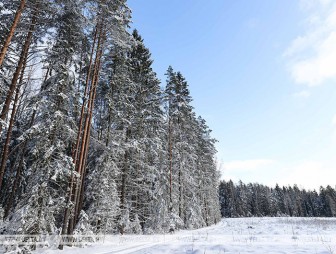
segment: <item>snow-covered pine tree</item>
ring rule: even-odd
[[[148,225],[149,221],[158,220],[154,217],[161,216],[153,211],[154,208],[160,205],[155,202],[162,202],[161,198],[155,199],[156,193],[161,186],[157,186],[157,181],[162,173],[163,168],[159,158],[163,152],[163,143],[161,138],[163,131],[163,112],[161,106],[162,97],[158,79],[151,66],[152,62],[150,52],[144,45],[143,40],[135,29],[132,34],[134,42],[128,54],[127,61],[130,77],[130,81],[134,87],[134,92],[132,102],[134,110],[129,120],[131,123],[130,129],[131,129],[130,139],[133,139],[132,143],[136,144],[130,155],[131,170],[130,173],[132,195],[130,196],[131,210],[131,220],[139,219],[142,228],[154,226],[154,225]],[[161,225],[155,225],[157,228]]]
[[[198,117],[197,121],[198,127],[198,135],[195,140],[198,140],[197,159],[197,170],[200,177],[197,181],[199,182],[199,187],[195,190],[202,190],[200,194],[201,200],[200,200],[203,213],[203,220],[205,221],[206,225],[210,225],[219,222],[220,218],[220,209],[218,193],[219,179],[220,175],[217,169],[217,165],[215,156],[217,151],[215,147],[216,140],[211,137],[211,131],[202,117]]]
[[[187,83],[185,79],[180,72],[174,72],[170,66],[167,72],[166,100],[167,102],[167,144],[169,183],[170,209],[171,216],[175,218],[180,218],[183,223],[181,227],[195,228],[212,224],[219,221],[220,216],[217,190],[219,175],[216,170],[215,157],[216,150],[214,146],[215,140],[210,138],[210,132],[202,119],[197,120],[190,104],[191,100]]]
[[[21,15],[24,9],[26,4],[26,0],[20,0],[18,8],[16,10],[14,18],[9,30],[8,33],[4,33],[5,37],[4,35],[3,38],[0,38],[1,40],[0,63],[0,67],[1,67],[7,52],[11,41],[13,37],[17,26],[20,20]],[[15,1],[12,1],[12,5],[13,3]]]
[[[128,32],[130,13],[125,0],[82,0],[78,1],[64,0],[50,1],[32,0],[26,1],[20,16],[1,66],[0,103],[2,136],[0,141],[1,163],[0,171],[1,201],[8,226],[6,232],[28,234],[46,234],[137,233],[167,232],[171,228],[195,228],[216,223],[218,214],[217,179],[214,142],[204,121],[198,120],[190,104],[191,100],[186,80],[181,73],[168,69],[169,83],[166,90],[167,104],[167,117],[163,113],[164,105],[159,81],[153,69],[151,55],[138,32],[134,31],[132,37]],[[0,49],[5,45],[21,1],[4,0],[0,6]]]
[[[48,30],[54,25],[53,21],[55,10],[52,1],[33,0],[26,3],[25,7],[20,19],[20,23],[18,27],[20,32],[11,40],[11,47],[13,52],[7,52],[4,61],[9,61],[10,66],[3,66],[5,70],[10,71],[3,74],[4,82],[8,84],[8,88],[6,90],[5,95],[0,102],[1,107],[0,112],[0,134],[2,133],[4,127],[8,126],[6,121],[10,108],[19,79],[21,72],[24,71],[24,63],[29,54],[29,51],[40,42],[41,42],[46,35]],[[12,6],[11,2],[8,6]]]
[[[85,194],[86,202],[85,213],[87,214],[89,222],[94,233],[101,234],[107,234],[116,233],[118,229],[118,225],[117,218],[120,214],[119,205],[120,201],[117,190],[117,185],[115,180],[119,171],[116,162],[117,155],[111,152],[114,150],[101,151],[101,156],[97,157],[96,161],[94,161],[95,169],[88,174],[86,196]]]
[[[75,129],[76,125],[74,120],[75,96],[75,74],[72,70],[76,64],[76,54],[78,54],[82,38],[81,19],[81,6],[76,2],[64,0],[59,2],[59,7],[56,13],[56,31],[52,48],[46,55],[45,61],[50,71],[50,75],[41,86],[40,92],[31,99],[31,106],[27,111],[31,113],[30,121],[34,122],[21,138],[22,142],[27,142],[27,152],[30,156],[26,158],[27,169],[25,171],[26,179],[25,194],[16,207],[12,219],[14,223],[24,223],[27,215],[35,225],[33,234],[48,233],[54,233],[62,224],[62,216],[63,210],[67,204],[65,200],[68,183],[72,176],[74,167],[71,155],[71,149],[75,139]],[[32,233],[28,231],[18,233]],[[34,211],[41,209],[38,213]]]
[[[99,219],[94,219],[94,231],[101,230],[101,223],[108,224],[109,231],[115,228],[116,223],[115,216],[120,215],[118,205],[122,206],[125,199],[121,197],[117,197],[116,186],[117,181],[116,177],[122,175],[120,172],[125,164],[125,150],[124,148],[126,131],[121,131],[119,123],[123,122],[124,116],[121,109],[128,108],[123,105],[132,105],[127,102],[127,88],[126,84],[129,84],[126,63],[126,51],[129,47],[130,43],[130,38],[127,29],[130,16],[130,12],[125,1],[91,1],[93,7],[89,10],[92,12],[93,22],[97,24],[97,35],[96,48],[100,47],[99,65],[96,66],[89,63],[87,75],[95,75],[94,83],[87,80],[88,85],[91,87],[86,93],[91,94],[88,101],[83,100],[83,108],[88,107],[91,115],[82,110],[79,126],[79,138],[76,144],[82,144],[76,150],[75,160],[78,165],[78,169],[81,173],[81,189],[76,200],[77,206],[77,215],[82,208],[89,209],[87,212],[90,218],[94,211],[90,203],[96,197],[100,198],[93,203],[103,200],[112,199],[111,203],[105,203],[99,209],[111,211],[107,217],[101,215]],[[95,187],[101,184],[106,185],[107,182],[112,188],[107,192],[103,193]],[[97,165],[103,165],[108,166],[104,172],[99,172]],[[95,142],[89,147],[90,138]],[[97,52],[93,54],[97,60]],[[94,39],[92,45],[96,44]],[[91,128],[91,121],[94,123]],[[112,223],[111,221],[112,216],[114,218]],[[97,224],[97,220],[102,221]],[[108,177],[105,180],[103,176]],[[112,195],[113,190],[116,192]],[[89,74],[92,72],[96,74]],[[85,188],[87,189],[86,195]]]
[[[24,152],[26,151],[26,141],[22,142],[18,140],[18,136],[20,135],[31,126],[28,115],[27,104],[30,99],[32,87],[36,88],[41,80],[38,75],[34,75],[32,71],[36,64],[37,58],[41,59],[40,55],[45,47],[37,47],[46,37],[48,29],[54,28],[55,12],[55,6],[49,1],[36,1],[28,1],[25,6],[25,10],[22,14],[20,23],[18,24],[17,31],[12,39],[10,48],[6,55],[5,60],[1,68],[2,74],[5,73],[2,77],[4,81],[8,85],[4,94],[1,98],[1,117],[8,119],[4,122],[3,129],[3,144],[1,160],[0,181],[3,180],[3,185],[1,193],[2,197],[2,202],[5,208],[5,215],[7,216],[15,198],[15,194],[22,179],[21,178]],[[7,7],[14,3],[6,3]]]
[[[94,39],[92,41],[90,59],[87,65],[87,70],[85,83],[84,96],[79,122],[78,134],[73,156],[76,170],[80,176],[79,183],[75,185],[74,189],[73,202],[75,206],[75,215],[74,219],[70,219],[68,232],[72,233],[75,223],[78,221],[80,212],[83,207],[85,201],[84,196],[87,176],[93,168],[87,167],[91,159],[91,155],[95,155],[97,151],[94,146],[90,146],[91,135],[96,132],[95,127],[92,123],[96,121],[95,115],[96,105],[97,91],[99,92],[103,80],[104,72],[101,67],[108,65],[108,55],[111,51],[109,49],[117,46],[123,48],[127,47],[129,39],[127,29],[130,13],[125,1],[88,1],[89,5],[87,10],[89,18],[95,26],[93,34]],[[98,132],[98,140],[101,139],[101,128]]]
[[[114,44],[109,51],[109,56],[102,68],[103,81],[99,87],[97,96],[98,108],[97,114],[98,138],[110,151],[105,152],[114,154],[113,158],[117,178],[113,180],[116,181],[120,200],[119,206],[120,212],[118,220],[122,222],[120,227],[121,233],[130,222],[125,222],[129,220],[129,205],[127,201],[127,195],[131,194],[129,191],[129,162],[130,150],[132,147],[132,143],[128,141],[130,137],[130,131],[128,131],[130,124],[130,115],[134,110],[131,100],[134,95],[133,91],[133,86],[129,80],[129,75],[126,60],[127,49]]]
[[[3,133],[3,128],[13,124],[8,124],[8,115],[13,98],[15,97],[14,94],[20,90],[17,87],[19,81],[20,75],[23,75],[27,60],[30,47],[33,42],[34,38],[33,38],[35,29],[37,25],[37,20],[39,12],[40,12],[38,3],[35,9],[29,15],[28,27],[27,32],[24,36],[24,43],[18,46],[20,49],[20,53],[18,57],[16,67],[14,68],[10,68],[7,73],[3,73],[3,82],[9,85],[8,87],[2,88],[4,96],[0,97],[1,101],[0,102],[1,107],[0,112],[0,138]],[[7,156],[11,137],[11,132],[8,136],[6,134],[3,149],[0,170],[0,191],[3,187],[4,178],[6,171]],[[2,60],[6,59],[5,58],[5,51],[3,55]],[[4,48],[6,48],[6,41],[4,44]],[[16,59],[13,56],[14,63]]]
[[[170,66],[167,71],[167,82],[165,90],[167,105],[167,118],[168,132],[167,149],[169,157],[168,171],[169,177],[169,209],[170,217],[175,218],[183,222],[178,224],[183,227],[184,219],[182,219],[183,207],[183,192],[182,175],[183,175],[181,162],[183,161],[183,157],[182,150],[187,144],[183,138],[182,130],[181,129],[184,118],[189,116],[185,114],[191,114],[191,107],[189,104],[191,100],[187,86],[187,84],[183,76],[179,73],[174,72],[173,68]],[[173,222],[171,226],[175,230],[176,226]]]

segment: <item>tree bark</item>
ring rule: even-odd
[[[102,48],[99,53],[98,60],[98,68],[94,76],[94,82],[93,80],[94,87],[93,96],[89,111],[90,112],[89,117],[89,121],[88,132],[87,130],[85,141],[86,145],[84,153],[84,158],[81,166],[82,170],[82,177],[80,183],[80,188],[77,189],[79,190],[78,197],[77,201],[78,199],[76,210],[76,215],[77,221],[83,204],[84,188],[84,182],[86,175],[86,167],[85,167],[88,154],[90,138],[90,133],[91,125],[93,114],[94,106],[96,95],[96,93],[98,82],[99,73],[101,66],[100,67],[102,54]]]
[[[91,51],[89,64],[86,77],[85,88],[83,99],[83,103],[81,108],[81,112],[79,122],[79,126],[76,141],[74,148],[73,155],[73,162],[75,165],[75,171],[77,171],[77,158],[79,153],[79,149],[81,138],[80,140],[83,124],[83,120],[85,116],[86,98],[88,93],[89,83],[91,76],[92,68],[92,64],[95,46],[97,39],[97,26],[96,26],[94,35],[94,39]],[[64,213],[64,217],[62,229],[62,235],[68,233],[73,230],[74,225],[73,218],[70,218],[70,206],[72,201],[74,201],[75,189],[76,184],[75,182],[74,175],[72,175],[69,184],[69,192],[66,203],[67,203]],[[59,245],[58,248],[63,250],[63,245]]]
[[[75,164],[77,163],[77,159],[79,151],[80,139],[80,135],[82,131],[83,120],[85,112],[86,102],[86,98],[88,93],[89,83],[91,77],[92,65],[93,58],[95,46],[97,38],[97,27],[96,27],[94,35],[94,39],[90,57],[89,67],[88,68],[85,86],[84,96],[83,99],[83,103],[81,109],[81,113],[79,122],[79,126],[76,143],[76,148],[75,148],[73,160]]]
[[[24,156],[27,145],[27,140],[25,140],[23,145],[22,152],[22,153],[19,164],[17,168],[16,174],[14,182],[12,186],[12,190],[10,193],[10,197],[7,203],[5,211],[5,217],[7,217],[11,208],[12,208],[15,194],[18,186],[20,177],[23,167],[24,160]],[[36,110],[34,110],[29,124],[29,128],[31,128],[34,122],[36,114]],[[23,79],[24,69],[26,68],[23,68],[22,73],[20,79],[20,85],[22,81],[21,78]],[[26,61],[24,65],[25,67],[26,65]]]
[[[1,190],[4,174],[10,141],[16,110],[19,91],[20,90],[17,86],[17,82],[21,73],[19,85],[22,81],[26,65],[29,49],[31,42],[37,19],[36,15],[33,16],[29,31],[27,35],[25,43],[23,48],[21,52],[19,62],[14,74],[2,111],[0,117],[3,122],[6,118],[10,107],[10,103],[15,90],[16,88],[16,93],[14,101],[13,111],[11,116],[9,128],[7,134],[6,140],[1,161],[0,172],[0,190]],[[2,131],[2,125],[0,122],[0,134]],[[13,114],[14,111],[14,116]]]
[[[183,213],[182,206],[183,208],[182,204],[183,200],[182,187],[182,172],[180,167],[179,170],[179,177],[178,175],[179,179],[179,217],[182,218],[182,211]]]
[[[14,125],[14,120],[15,120],[18,103],[19,96],[20,92],[20,88],[22,84],[24,75],[24,73],[26,66],[27,59],[27,55],[26,53],[25,57],[22,70],[21,72],[19,84],[16,89],[13,107],[11,114],[9,128],[8,127],[5,143],[3,150],[1,162],[0,171],[0,190],[1,190],[3,179],[4,174],[6,165],[6,161],[7,161],[10,143],[11,138],[12,134],[12,130]]]
[[[120,203],[120,208],[122,213],[126,212],[124,211],[126,207],[126,185],[127,181],[128,165],[129,156],[128,151],[125,151],[124,160],[124,168],[122,174],[121,192]],[[120,230],[120,232],[123,236],[125,230],[123,225],[121,225]],[[126,132],[127,134],[127,131]]]
[[[97,45],[96,49],[96,53],[93,70],[94,71],[92,77],[91,75],[87,77],[87,85],[89,85],[89,81],[91,78],[91,84],[90,88],[88,104],[84,102],[82,108],[83,116],[81,116],[80,127],[76,146],[75,157],[75,169],[80,175],[79,182],[75,184],[74,188],[71,190],[73,194],[72,199],[75,209],[74,217],[69,220],[68,230],[68,234],[72,234],[74,229],[74,225],[77,221],[79,216],[79,212],[77,213],[79,207],[79,203],[81,192],[81,185],[83,180],[83,170],[85,163],[85,157],[88,149],[89,143],[90,129],[94,104],[95,95],[96,91],[96,87],[98,80],[100,65],[100,60],[102,53],[102,39],[103,35],[102,28],[102,23],[99,27],[99,33]],[[80,138],[83,118],[85,117],[84,127],[83,132],[81,140]],[[86,118],[85,116],[85,107],[87,108]],[[79,145],[81,142],[80,148],[79,150]],[[97,34],[98,36],[98,29]]]
[[[11,84],[7,93],[7,95],[0,115],[0,119],[3,121],[6,119],[9,109],[13,94],[16,88],[17,82],[23,66],[25,57],[29,54],[28,53],[31,43],[33,35],[37,21],[38,8],[38,6],[33,14],[31,24],[29,28],[29,31],[26,38],[25,43],[23,47],[21,52],[19,61],[12,79]],[[2,128],[3,126],[0,121],[0,135],[2,132]]]
[[[85,167],[88,154],[90,138],[91,123],[92,121],[94,106],[96,96],[96,92],[98,83],[99,74],[101,66],[102,48],[102,41],[103,33],[101,29],[98,41],[97,49],[98,53],[97,53],[95,61],[93,79],[92,83],[91,94],[88,106],[88,115],[86,123],[86,129],[87,129],[84,133],[86,134],[84,138],[84,148],[83,155],[80,157],[82,158],[80,167],[81,177],[77,191],[76,208],[75,217],[77,222],[81,210],[83,201],[84,183],[86,173],[86,169]]]
[[[169,208],[171,213],[172,209],[172,135],[171,124],[171,120],[169,116],[169,124],[168,122],[169,128],[168,132],[169,132],[168,136],[169,134],[169,178],[170,190],[169,194],[170,200],[170,206]]]
[[[1,49],[0,54],[0,67],[1,67],[5,58],[8,48],[17,26],[20,20],[21,15],[24,8],[25,8],[26,0],[21,0],[20,4],[16,12],[13,23],[10,29],[9,33],[6,38]]]

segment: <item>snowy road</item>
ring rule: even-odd
[[[327,254],[336,253],[336,218],[240,218],[238,219],[223,219],[219,224],[209,227],[197,230],[180,231],[172,235],[128,236],[106,236],[104,243],[97,243],[92,246],[84,248],[67,248],[63,251],[53,250],[41,250],[35,253],[43,253],[54,254],[58,253],[69,254],[92,254],[135,253],[145,254],[168,253],[210,253],[241,254],[245,253],[254,254],[288,253]]]

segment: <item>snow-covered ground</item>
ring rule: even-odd
[[[106,236],[104,242],[100,242],[84,248],[74,248],[66,247],[63,251],[55,250],[40,250],[35,253],[59,254],[101,254],[124,253],[141,253],[145,254],[168,253],[223,253],[228,254],[259,253],[257,254],[286,253],[327,254],[336,253],[336,218],[237,218],[235,219],[223,219],[219,224],[209,227],[196,230],[181,231],[173,234],[161,235],[147,235],[137,236],[133,235],[121,236]]]

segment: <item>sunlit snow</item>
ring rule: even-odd
[[[64,251],[52,250],[40,250],[34,253],[45,253],[54,254],[58,253],[69,254],[86,254],[138,253],[142,254],[171,253],[212,253],[239,254],[250,253],[254,254],[287,253],[328,254],[336,253],[336,218],[285,218],[236,218],[224,219],[216,225],[209,227],[197,230],[175,232],[174,234],[160,235],[136,235],[114,236],[106,236],[104,242],[96,243],[91,246],[83,248],[74,248],[66,247]]]

